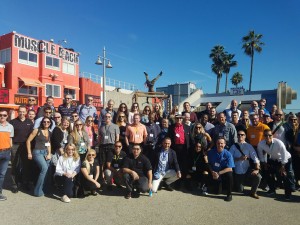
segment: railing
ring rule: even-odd
[[[106,86],[112,86],[118,88],[135,91],[137,90],[137,86],[131,83],[121,81],[113,79],[106,77]],[[91,79],[93,81],[97,83],[102,84],[102,76],[94,74],[87,72],[80,72],[79,77]]]

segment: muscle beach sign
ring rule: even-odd
[[[14,43],[15,47],[38,53],[44,53],[58,57],[62,59],[71,63],[75,63],[78,64],[79,62],[79,54],[75,52],[66,49],[53,43],[41,40],[37,40],[24,36],[15,33],[14,38]]]

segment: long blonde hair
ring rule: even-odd
[[[78,121],[82,123],[82,133],[86,133],[87,134],[85,127],[85,122],[84,124],[81,120],[77,120],[74,124],[72,133],[70,134],[73,138],[74,139],[74,143],[78,143],[80,140],[80,136],[76,127],[76,124]],[[84,138],[84,135],[83,136]]]
[[[79,155],[76,149],[76,146],[73,144],[70,144],[66,145],[66,146],[64,150],[63,158],[66,159],[69,157],[67,153],[68,148],[70,147],[74,148],[73,158],[75,162],[76,161],[79,159]]]
[[[88,149],[87,154],[86,152],[86,156],[84,162],[86,166],[86,168],[88,172],[89,175],[90,172],[90,164],[88,160],[88,155],[92,153],[95,154],[96,157],[96,151],[93,149]]]

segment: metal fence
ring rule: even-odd
[[[137,86],[131,83],[126,82],[113,79],[106,77],[106,86],[112,86],[118,88],[135,91],[137,90]],[[94,74],[87,72],[80,72],[78,77],[87,78],[95,82],[96,83],[102,84],[102,76],[95,74]]]

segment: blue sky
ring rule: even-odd
[[[216,75],[210,71],[212,62],[208,56],[214,45],[223,45],[226,51],[235,55],[238,66],[232,69],[229,78],[236,72],[242,73],[244,77],[243,86],[249,88],[250,58],[243,53],[241,38],[251,30],[264,35],[262,41],[266,43],[261,54],[255,54],[252,90],[276,89],[279,81],[286,81],[299,95],[298,100],[293,102],[287,109],[300,109],[300,80],[299,75],[300,53],[300,2],[296,0],[253,0],[249,2],[234,0],[229,1],[219,0],[212,1],[206,0],[154,0],[150,1],[142,0],[123,1],[119,0],[76,1],[66,0],[38,1],[34,0],[30,1],[1,0],[0,34],[8,33],[14,30],[29,37],[46,40],[53,38],[56,43],[60,40],[66,39],[69,43],[65,47],[71,47],[80,53],[80,70],[102,75],[102,68],[94,64],[98,56],[105,45],[108,56],[114,68],[107,70],[107,77],[135,84],[142,90],[146,91],[143,84],[145,80],[143,71],[147,72],[152,79],[163,69],[164,73],[155,86],[166,86],[177,82],[181,83],[190,81],[196,83],[197,87],[202,87],[205,93],[214,93],[216,88]],[[220,83],[220,91],[224,91],[225,81],[225,75]],[[233,86],[229,81],[229,87]]]

